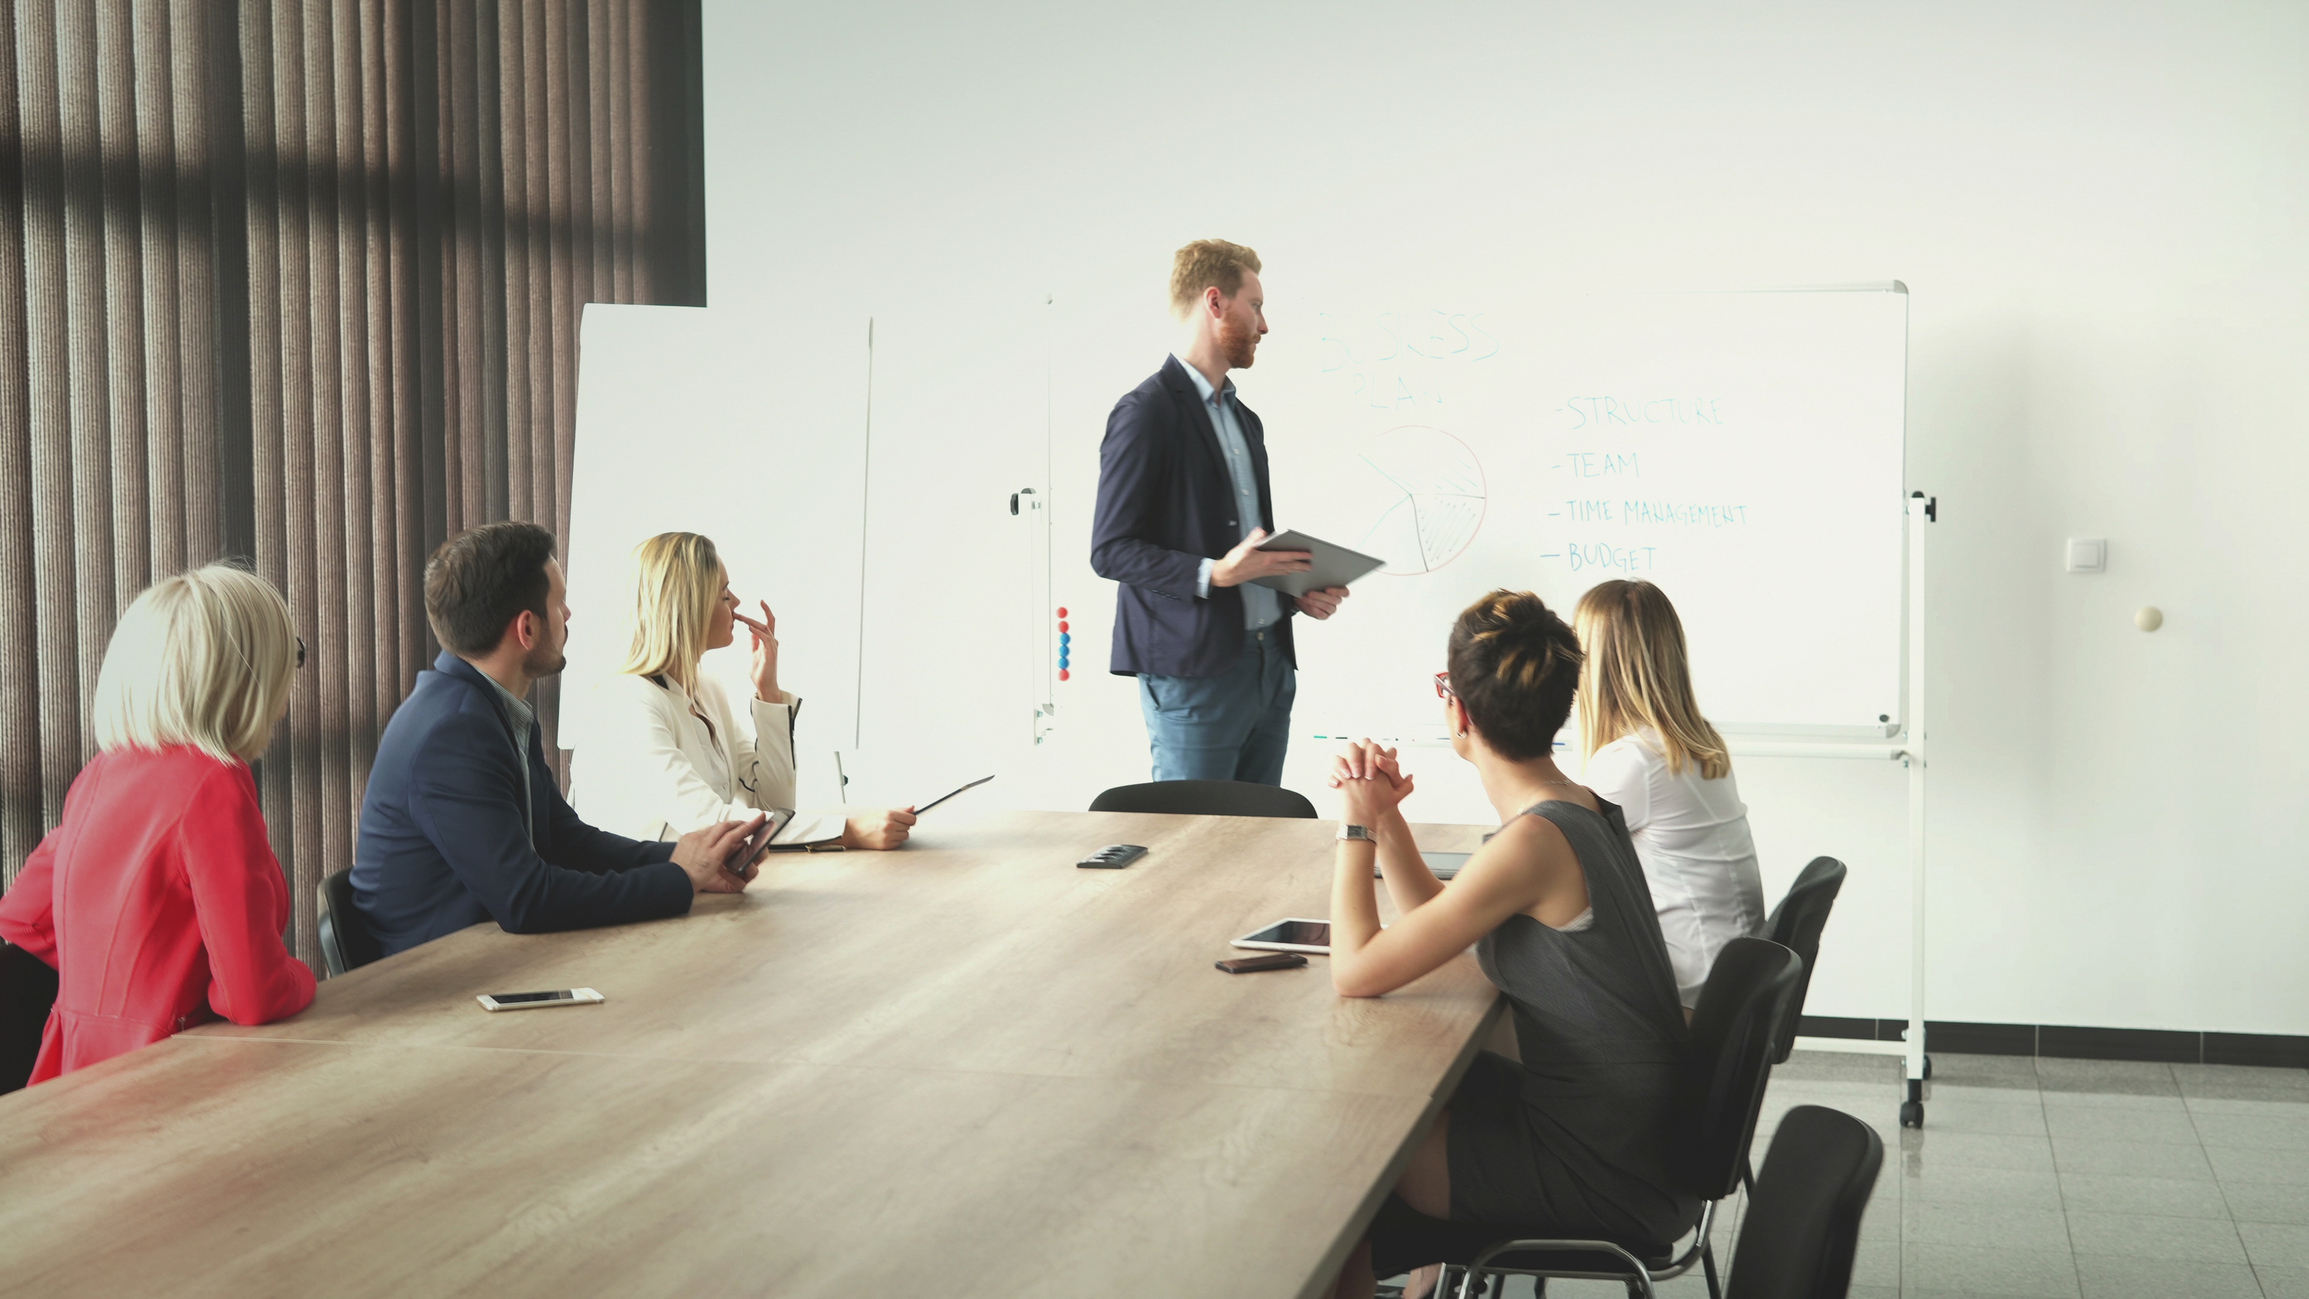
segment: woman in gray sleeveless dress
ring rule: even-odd
[[[1369,1296],[1376,1276],[1468,1257],[1477,1247],[1511,1235],[1614,1239],[1631,1245],[1665,1245],[1692,1227],[1701,1204],[1672,1173],[1673,1089],[1686,1032],[1674,978],[1644,876],[1618,808],[1566,779],[1551,757],[1578,679],[1582,653],[1572,631],[1532,594],[1494,591],[1465,610],[1450,632],[1448,672],[1436,678],[1457,753],[1474,765],[1503,824],[1447,887],[1427,870],[1399,807],[1414,785],[1388,750],[1364,741],[1336,760],[1332,780],[1345,804],[1332,907],[1332,974],[1342,995],[1379,996],[1410,983],[1475,945],[1483,970],[1512,1002],[1521,1060],[1481,1052],[1338,1280],[1340,1296]],[[1374,857],[1401,915],[1382,932],[1372,880]],[[1422,1294],[1431,1274],[1421,1273],[1408,1293]]]

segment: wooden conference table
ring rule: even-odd
[[[1337,998],[1320,956],[1306,969],[1230,977],[1211,968],[1232,938],[1285,915],[1327,915],[1334,828],[1330,822],[1112,814],[932,815],[907,851],[773,858],[747,895],[704,897],[686,919],[556,935],[514,936],[484,924],[325,983],[311,1009],[276,1026],[207,1025],[130,1055],[0,1099],[0,1280],[21,1294],[639,1295],[1312,1295],[1321,1293],[1495,1018],[1500,1001],[1468,955],[1383,1000]],[[475,993],[598,987],[606,1004],[490,1015]],[[1074,860],[1112,841],[1147,844],[1149,855],[1123,871],[1076,870]],[[1472,848],[1475,827],[1422,827],[1423,847]]]

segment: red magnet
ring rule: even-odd
[[[1065,633],[1069,631],[1069,626],[1068,622],[1062,620],[1058,625],[1058,629],[1061,633]]]
[[[1061,682],[1066,681],[1070,679],[1070,671],[1066,669],[1061,669],[1058,673],[1058,677]]]

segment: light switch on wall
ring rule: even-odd
[[[2067,571],[2073,573],[2100,573],[2106,570],[2107,543],[2104,539],[2090,538],[2070,538],[2067,542]]]

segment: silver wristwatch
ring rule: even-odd
[[[1335,838],[1340,841],[1360,841],[1375,842],[1375,838],[1365,826],[1354,824],[1344,824]]]

